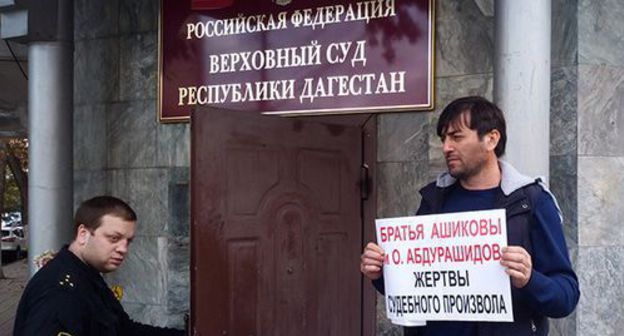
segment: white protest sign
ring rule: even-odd
[[[376,219],[378,245],[385,250],[386,256],[383,271],[384,275],[386,307],[388,317],[393,323],[407,326],[424,325],[425,320],[488,321],[513,321],[510,281],[500,261],[503,247],[507,245],[506,217],[504,209],[494,210],[466,212],[382,219]]]

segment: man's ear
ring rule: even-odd
[[[494,129],[486,134],[485,137],[485,142],[488,149],[489,150],[494,151],[499,142],[501,137],[500,132],[496,129]]]
[[[90,238],[91,234],[84,224],[80,224],[78,227],[77,231],[77,235],[76,239],[79,244],[79,245],[83,246],[87,244]]]

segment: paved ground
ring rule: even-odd
[[[11,262],[2,266],[5,277],[5,279],[0,279],[0,336],[8,336],[12,335],[13,329],[13,325],[15,314],[20,297],[28,279],[28,274],[27,259],[23,259]]]

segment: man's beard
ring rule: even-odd
[[[480,173],[487,162],[485,160],[481,160],[471,167],[464,166],[464,169],[457,170],[454,172],[447,166],[450,175],[454,178],[458,180],[465,180]]]

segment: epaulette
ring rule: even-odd
[[[71,273],[61,273],[61,275],[58,279],[57,282],[59,287],[69,290],[72,290],[76,288],[76,282],[75,284],[76,277],[73,277]]]

